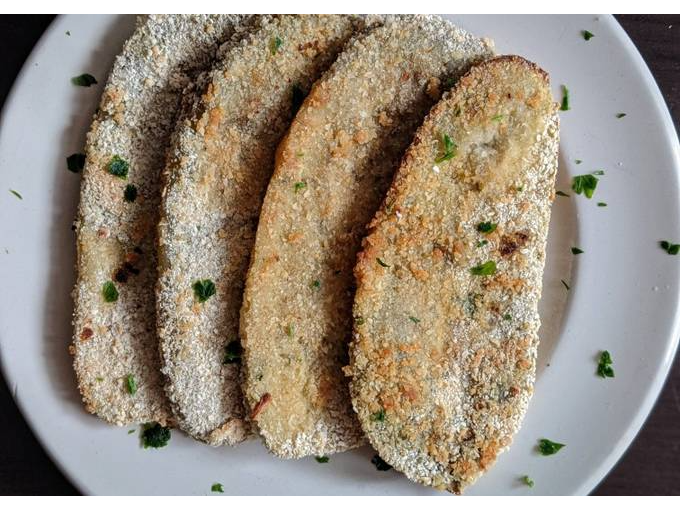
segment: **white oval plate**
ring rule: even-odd
[[[636,49],[613,17],[455,16],[453,21],[476,34],[494,38],[498,53],[518,53],[536,62],[550,73],[556,98],[560,99],[562,83],[570,88],[572,110],[562,113],[559,188],[572,196],[555,198],[541,311],[544,322],[535,395],[522,428],[511,448],[468,494],[585,494],[593,489],[625,451],[645,420],[664,382],[678,342],[680,258],[666,255],[657,245],[661,239],[680,241],[679,160],[678,139],[658,88]],[[131,17],[63,16],[52,24],[28,59],[4,108],[0,134],[0,343],[4,373],[21,410],[51,456],[81,492],[99,494],[207,494],[216,481],[230,494],[437,494],[432,490],[415,485],[393,471],[379,472],[370,464],[370,448],[333,456],[328,464],[318,464],[312,458],[288,462],[269,456],[257,440],[232,449],[207,447],[174,431],[169,447],[157,451],[140,449],[138,435],[107,425],[82,411],[67,351],[71,330],[71,290],[74,280],[74,241],[70,226],[76,210],[79,176],[66,171],[65,156],[82,150],[86,131],[111,63],[134,24]],[[570,193],[570,176],[604,169],[593,200]],[[617,377],[604,380],[595,375],[599,350],[611,351]],[[537,440],[545,437],[568,445],[554,457],[542,457],[536,451]],[[95,75],[101,84],[90,89],[71,86],[69,79],[85,71]],[[531,491],[519,481],[525,473],[536,481]],[[585,28],[596,35],[587,43],[579,33]],[[569,247],[580,246],[586,253],[573,257]],[[22,194],[22,201],[9,192],[10,188]],[[568,282],[572,289],[567,293],[560,280]]]

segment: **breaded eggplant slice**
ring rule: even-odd
[[[201,71],[209,67],[220,44],[233,35],[243,15],[139,16],[135,31],[116,60],[104,90],[100,105],[87,136],[86,155],[77,221],[77,281],[74,291],[74,337],[71,347],[78,384],[86,409],[108,422],[118,425],[147,421],[168,422],[170,411],[163,389],[155,327],[154,289],[156,280],[155,230],[160,199],[160,177],[183,88]]]
[[[167,379],[166,390],[180,428],[198,439],[213,445],[234,444],[245,439],[249,429],[240,386],[240,346],[238,342],[238,328],[243,286],[264,192],[274,167],[275,151],[305,93],[333,60],[361,22],[359,18],[349,16],[285,15],[277,17],[262,17],[257,28],[229,51],[208,77],[208,84],[190,116],[180,124],[169,158],[159,226],[159,280],[157,292],[158,322],[163,369]]]
[[[384,460],[416,482],[459,493],[478,478],[510,444],[521,423],[533,390],[540,319],[538,309],[558,151],[558,120],[547,74],[535,65],[517,56],[502,56],[475,66],[433,110],[415,136],[380,211],[372,222],[355,270],[357,286],[354,308],[354,337],[351,347],[350,386],[353,404],[369,441]]]
[[[347,381],[341,369],[348,363],[347,346],[352,333],[353,268],[366,225],[372,218],[415,131],[448,82],[460,76],[474,62],[493,54],[489,45],[436,16],[398,16],[352,42],[310,93],[278,150],[276,170],[265,197],[241,313],[241,332],[245,353],[245,394],[267,446],[274,454],[288,458],[329,454],[353,448],[365,441],[351,404]]]

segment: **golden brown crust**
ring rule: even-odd
[[[533,388],[539,321],[537,305],[540,296],[545,247],[557,163],[558,123],[546,73],[519,56],[502,56],[477,65],[432,109],[404,158],[381,209],[371,223],[355,268],[357,287],[354,308],[355,324],[350,367],[352,401],[370,441],[386,461],[415,481],[459,493],[489,467],[501,451],[507,448],[520,424]],[[453,142],[447,149],[444,134]]]
[[[352,270],[365,226],[374,213],[413,134],[434,101],[431,83],[459,77],[472,63],[493,54],[484,42],[435,16],[402,16],[387,19],[384,24],[350,43],[327,74],[315,84],[277,151],[276,169],[264,201],[241,311],[241,333],[246,371],[245,395],[249,405],[254,407],[264,393],[271,393],[272,401],[257,417],[256,422],[268,448],[277,455],[288,457],[329,454],[358,446],[364,438],[353,412],[342,367],[347,363],[347,343],[351,334]]]

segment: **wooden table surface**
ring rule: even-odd
[[[680,495],[680,360],[676,356],[676,361],[662,393],[643,429],[622,459],[593,493],[599,495]],[[0,495],[20,494],[47,495],[77,494],[77,492],[53,464],[33,435],[15,405],[3,380],[0,385]],[[677,130],[680,122],[680,15],[626,15],[616,17],[637,46],[657,81],[669,107]],[[5,16],[0,16],[0,99],[3,103],[13,81],[33,46],[51,20],[52,16]]]

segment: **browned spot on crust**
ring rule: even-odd
[[[265,392],[262,396],[251,412],[250,417],[251,420],[255,420],[256,418],[265,408],[272,400],[271,394]]]
[[[84,327],[80,334],[80,339],[81,341],[85,341],[92,337],[94,335],[94,331],[90,328],[88,327]]]

